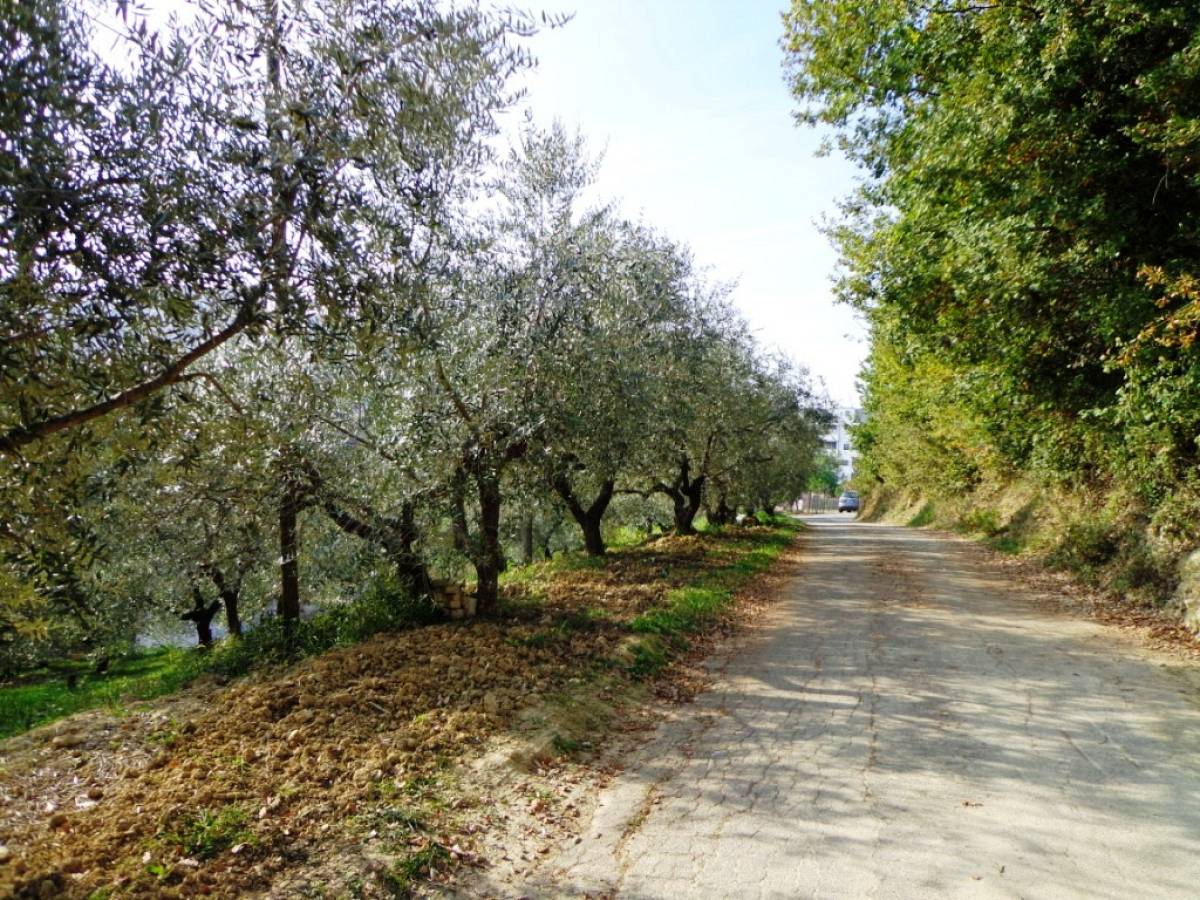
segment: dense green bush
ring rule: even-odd
[[[1082,573],[1093,572],[1111,562],[1119,552],[1121,545],[1121,537],[1118,529],[1110,522],[1098,520],[1072,522],[1067,527],[1060,541],[1048,555],[1047,560],[1051,565]]]
[[[864,373],[866,421],[858,430],[859,487],[958,502],[987,486],[1026,480],[1057,490],[1136,498],[1147,514],[1122,526],[1147,532],[1141,537],[1115,533],[1106,521],[1071,525],[1051,555],[1056,563],[1082,572],[1113,566],[1130,553],[1129,580],[1141,584],[1200,539],[1200,274],[1195,251],[1200,219],[1200,5],[1133,0],[1117,3],[876,4],[866,16],[852,0],[795,1],[788,16],[786,43],[801,120],[839,128],[841,146],[869,175],[831,232],[843,256],[840,296],[865,314],[873,341]],[[963,526],[994,535],[996,525],[981,512]]]
[[[977,508],[969,511],[959,521],[959,529],[971,533],[983,534],[988,537],[993,537],[1002,531],[1003,527],[1000,523],[999,517],[995,510],[984,508]]]

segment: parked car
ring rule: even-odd
[[[859,512],[860,504],[858,492],[847,490],[838,498],[838,512]]]

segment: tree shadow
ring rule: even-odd
[[[658,754],[623,776],[661,791],[664,801],[624,844],[621,897],[707,896],[743,895],[764,897],[979,894],[1011,896],[1194,897],[1200,868],[1200,709],[1194,684],[1154,659],[1113,641],[1101,626],[1044,610],[1014,594],[1000,573],[989,571],[961,546],[926,533],[876,526],[820,525],[803,576],[787,601],[787,616],[731,663],[717,689],[696,699],[694,715],[713,714],[716,722],[691,747]],[[567,880],[554,886],[557,895],[580,896],[597,885]]]

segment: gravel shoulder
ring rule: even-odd
[[[1194,659],[1150,647],[1142,635],[1065,612],[965,543],[932,533],[826,517],[810,518],[803,567],[735,653],[714,663],[715,687],[659,726],[600,795],[582,837],[514,889],[522,896],[721,897],[1195,897],[1200,876],[1200,672]]]

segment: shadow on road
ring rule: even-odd
[[[935,534],[812,516],[803,574],[749,649],[731,662],[716,688],[692,705],[692,718],[712,722],[682,748],[668,729],[622,778],[660,792],[662,802],[615,847],[584,847],[556,877],[552,890],[566,896],[619,885],[621,897],[960,895],[1131,897],[1195,897],[1200,873],[1200,711],[1190,682],[1098,625],[1047,612],[1017,594],[962,545]]]

